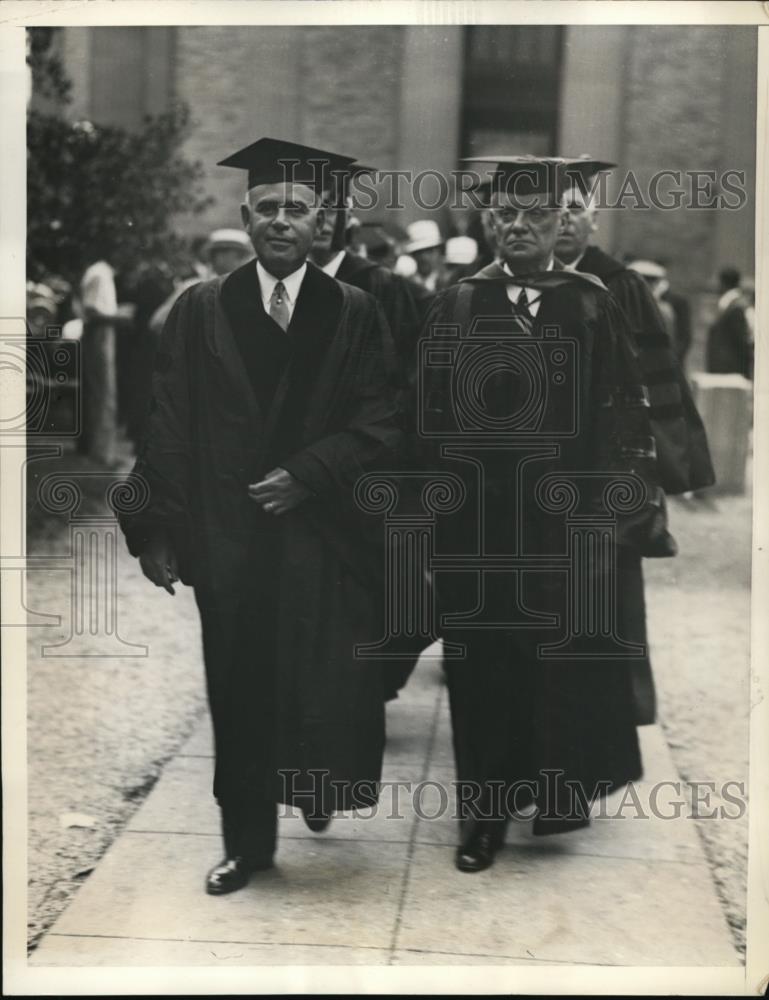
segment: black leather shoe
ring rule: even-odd
[[[232,858],[226,858],[211,870],[206,877],[206,893],[214,895],[222,895],[236,891],[246,886],[253,871],[268,869],[272,866],[273,862],[271,857],[256,861],[239,857]]]
[[[327,829],[331,822],[332,816],[318,813],[314,811],[306,811],[302,809],[302,816],[307,827],[314,833],[322,833]]]
[[[456,866],[460,871],[469,873],[480,872],[490,867],[493,863],[497,852],[504,842],[504,823],[479,823],[463,844],[458,848],[456,856]]]

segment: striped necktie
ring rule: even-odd
[[[270,301],[270,316],[281,328],[286,333],[289,323],[289,313],[285,285],[279,280],[275,286]]]
[[[524,288],[522,288],[516,301],[516,312],[526,320],[533,323],[534,317],[530,310],[528,297],[525,286]]]

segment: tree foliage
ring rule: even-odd
[[[61,103],[68,103],[71,99],[71,82],[67,76],[61,59],[54,46],[56,29],[48,27],[27,28],[27,63],[31,69],[33,90],[42,96]]]
[[[174,219],[180,215],[199,212],[211,202],[202,195],[203,166],[184,157],[181,146],[190,129],[189,108],[180,103],[164,114],[148,117],[137,132],[87,121],[69,121],[61,115],[29,111],[27,127],[28,279],[41,280],[48,274],[57,274],[72,282],[78,281],[86,265],[98,257],[105,257],[116,266],[129,269],[149,258],[158,257],[170,262],[181,249],[183,242],[174,231]],[[50,48],[50,39],[30,43],[30,60],[34,82],[54,88],[62,101],[66,101],[67,81]]]

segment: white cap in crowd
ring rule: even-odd
[[[628,268],[635,271],[646,278],[653,278],[658,279],[665,278],[667,273],[665,268],[653,261],[641,259],[628,263]]]
[[[232,228],[223,228],[211,232],[205,245],[205,253],[209,253],[213,250],[218,249],[240,249],[246,252],[251,252],[251,242],[249,237],[245,231]]]
[[[475,239],[465,236],[458,236],[449,239],[446,243],[445,256],[446,263],[450,265],[468,265],[474,262],[478,255],[478,245]]]
[[[407,230],[409,241],[405,247],[406,253],[410,254],[424,250],[442,246],[445,241],[436,222],[432,220],[419,220],[408,225]]]

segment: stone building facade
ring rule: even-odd
[[[261,135],[273,135],[343,151],[381,168],[452,171],[462,156],[503,151],[597,155],[619,163],[608,185],[610,197],[629,169],[635,172],[642,190],[656,171],[743,171],[748,199],[739,210],[634,208],[602,212],[600,243],[614,253],[665,259],[674,285],[707,311],[717,268],[732,263],[748,275],[753,272],[757,31],[751,27],[573,26],[368,26],[330,27],[182,26],[64,28],[59,41],[75,97],[66,114],[131,127],[179,97],[191,106],[195,125],[186,153],[206,164],[206,186],[216,201],[205,217],[180,223],[196,233],[221,225],[237,225],[242,179],[215,164],[222,156]],[[408,199],[398,221],[405,223],[427,213]]]

